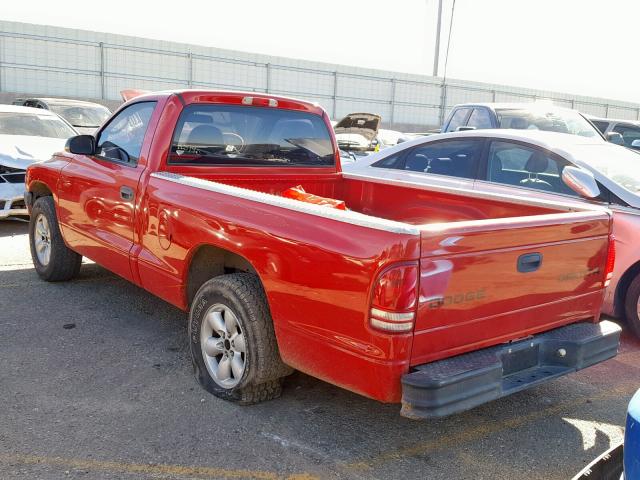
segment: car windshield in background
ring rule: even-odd
[[[500,128],[529,130],[539,130],[578,135],[591,138],[594,137],[601,138],[600,133],[583,117],[578,113],[570,110],[552,109],[536,109],[538,108],[526,109],[519,108],[517,109],[496,109],[496,113],[498,122]]]
[[[340,148],[351,149],[367,149],[370,147],[371,143],[366,137],[360,134],[354,133],[341,133],[336,135],[336,140]]]
[[[592,145],[576,146],[576,151],[573,155],[629,191],[635,194],[640,194],[640,158],[638,154],[624,148],[616,147],[606,144],[601,145]]]
[[[0,134],[5,135],[15,135],[34,136],[56,138],[68,138],[76,135],[77,133],[56,116],[50,114],[44,115],[7,112],[8,113],[0,113]]]
[[[169,159],[170,164],[206,165],[285,166],[329,166],[335,163],[333,147],[329,130],[321,117],[310,113],[263,107],[258,107],[223,105],[199,105],[187,106],[182,113],[175,131]]]
[[[105,107],[98,106],[92,107],[54,104],[49,106],[51,110],[64,118],[75,127],[92,128],[90,127],[98,128],[110,117],[110,111]]]

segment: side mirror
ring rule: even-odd
[[[611,143],[618,145],[624,145],[624,141],[622,136],[620,133],[616,132],[608,132],[605,136],[606,140]]]
[[[640,148],[640,139],[637,139],[633,140],[630,146],[633,148]]]
[[[456,128],[457,133],[458,132],[463,131],[467,131],[476,130],[476,127],[470,126],[460,126]]]
[[[85,155],[95,155],[95,138],[91,135],[78,135],[68,139],[65,146],[66,151],[74,154]]]
[[[588,199],[594,199],[600,195],[600,190],[592,173],[586,170],[571,166],[566,166],[562,172],[562,179],[565,184],[581,196]]]

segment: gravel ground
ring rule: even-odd
[[[32,268],[27,241],[27,225],[14,221],[0,222],[0,366],[0,479],[174,479],[237,478],[308,480],[320,478],[372,479],[508,479],[525,478],[568,479],[611,445],[621,441],[627,402],[640,384],[640,343],[625,335],[621,355],[609,362],[449,418],[430,422],[414,422],[398,416],[399,406],[380,404],[299,373],[288,378],[282,398],[256,406],[240,407],[221,401],[201,390],[193,377],[186,339],[185,314],[94,264],[85,264],[78,279],[67,283],[50,284],[40,281]]]

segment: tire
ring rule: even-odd
[[[636,337],[640,339],[640,318],[639,314],[640,306],[640,275],[637,275],[633,280],[629,286],[626,293],[624,302],[625,308],[625,314],[626,322],[629,328]]]
[[[42,279],[50,282],[65,281],[72,279],[79,273],[82,260],[82,256],[73,251],[66,246],[62,237],[56,215],[54,202],[51,196],[37,198],[32,208],[29,226],[29,240],[32,260],[37,273]]]
[[[242,405],[247,405],[277,398],[281,395],[283,377],[294,371],[281,361],[271,318],[263,287],[256,275],[245,273],[234,273],[213,278],[203,284],[196,294],[191,306],[188,329],[190,347],[195,376],[202,387],[217,397]]]

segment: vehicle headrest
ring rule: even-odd
[[[515,129],[527,129],[528,125],[527,119],[519,117],[515,117],[514,119],[513,117],[510,123],[510,128]]]
[[[501,158],[496,155],[494,155],[489,162],[490,166],[490,180],[494,180],[500,177],[503,172],[503,163]]]
[[[198,145],[222,145],[224,142],[221,130],[212,125],[200,125],[192,129],[187,138],[187,144]]]
[[[409,155],[405,163],[405,169],[411,171],[424,172],[429,165],[429,161],[425,155]]]
[[[184,120],[185,123],[191,123],[206,124],[213,123],[213,119],[211,116],[202,114],[200,113],[192,113],[188,115],[187,115]]]
[[[526,163],[525,168],[528,172],[533,173],[541,173],[546,171],[549,165],[549,161],[547,157],[543,154],[539,152],[534,152],[529,158]]]

